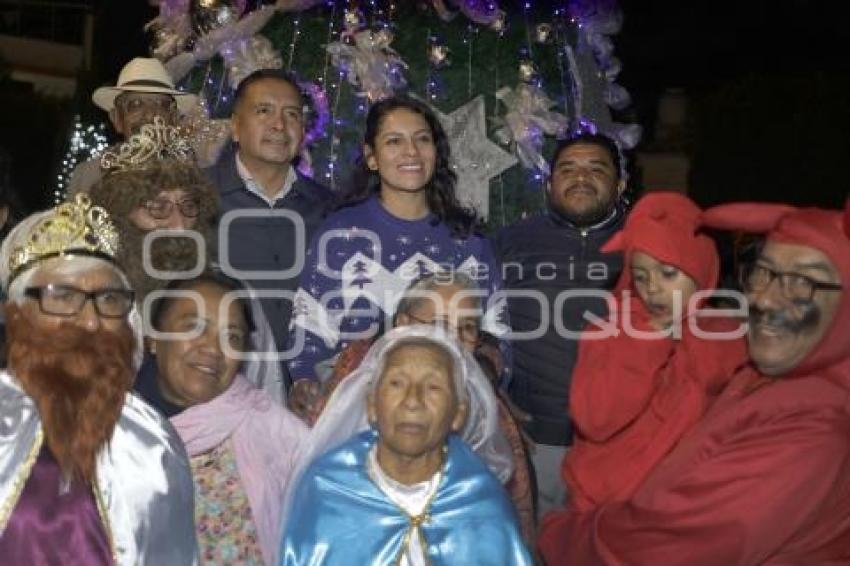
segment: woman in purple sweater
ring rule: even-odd
[[[483,311],[483,330],[500,337],[507,332],[503,297],[494,294],[501,288],[501,276],[489,242],[476,232],[476,213],[461,206],[455,194],[456,174],[451,170],[449,140],[434,113],[423,102],[400,95],[374,104],[367,115],[363,155],[352,190],[343,199],[343,205],[323,222],[307,251],[306,261],[294,302],[288,350],[290,375],[295,383],[290,401],[297,412],[308,412],[324,368],[332,366],[332,360],[350,341],[375,336],[385,318],[394,312],[396,303],[411,281],[429,273],[462,271],[478,282]]]

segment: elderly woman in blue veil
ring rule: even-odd
[[[287,565],[314,564],[490,564],[526,565],[532,563],[521,537],[512,505],[497,476],[509,477],[512,469],[510,449],[499,430],[497,402],[489,382],[471,355],[442,330],[425,324],[393,329],[373,345],[363,364],[337,387],[311,432],[298,475],[285,501],[281,563]]]

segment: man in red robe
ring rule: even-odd
[[[743,280],[750,307],[748,347],[752,363],[739,370],[704,418],[655,469],[629,499],[600,506],[585,512],[567,513],[545,524],[537,543],[548,564],[686,564],[690,565],[811,564],[850,564],[850,297],[844,288],[850,280],[850,209],[845,212],[761,204],[732,204],[706,211],[705,223],[720,228],[767,234],[763,249]]]

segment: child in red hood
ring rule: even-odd
[[[722,316],[696,317],[718,282],[719,257],[712,239],[700,231],[701,210],[684,195],[668,192],[650,193],[638,202],[622,230],[603,247],[603,251],[624,251],[624,270],[617,285],[608,323],[619,331],[615,337],[592,339],[604,326],[592,326],[582,338],[572,382],[570,412],[577,430],[573,447],[564,459],[562,474],[572,500],[566,504],[577,512],[585,511],[600,504],[627,499],[658,462],[675,446],[681,436],[699,420],[715,396],[722,390],[735,368],[745,362],[746,350],[741,321]],[[725,340],[698,332],[724,334]]]
[[[686,433],[627,500],[610,502],[583,513],[565,512],[544,525],[537,544],[548,565],[568,564],[572,566],[687,564],[691,566],[737,565],[756,566],[850,564],[850,274],[850,200],[844,212],[764,203],[737,203],[718,206],[703,213],[703,222],[715,228],[765,235],[765,243],[744,285],[750,309],[748,340],[750,361],[738,370],[704,416]]]

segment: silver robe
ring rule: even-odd
[[[185,449],[170,424],[145,402],[132,394],[128,394],[109,446],[98,455],[94,494],[109,540],[116,564],[123,565],[179,566],[198,564],[198,555],[194,523],[193,483]],[[34,401],[24,393],[8,372],[0,370],[0,535],[5,527],[37,457],[43,441],[43,433]]]

